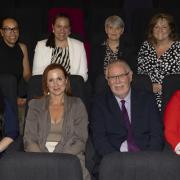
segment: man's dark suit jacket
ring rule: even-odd
[[[93,105],[91,117],[91,125],[94,145],[96,150],[100,156],[104,156],[106,154],[116,151],[120,151],[120,147],[123,142],[127,139],[128,132],[123,123],[121,110],[115,97],[109,89],[107,92],[102,95],[95,98]],[[154,95],[148,92],[143,91],[141,92],[131,88],[131,121],[132,129],[135,141],[141,150],[161,150],[163,145],[163,141],[162,124],[154,97]]]

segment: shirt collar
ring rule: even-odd
[[[131,93],[131,89],[130,89],[126,97],[122,99],[116,96],[115,97],[118,102],[122,101],[120,100],[125,100],[125,102],[129,103],[130,101]]]

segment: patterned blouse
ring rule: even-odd
[[[106,46],[106,50],[104,62],[104,71],[106,69],[107,65],[118,58],[118,55],[119,47],[117,47],[117,51],[115,52],[112,51],[107,42],[106,40],[103,44]]]
[[[142,45],[138,54],[138,74],[144,74],[149,75],[150,79],[151,79],[152,83],[158,83],[162,84],[164,77],[171,74],[180,74],[180,41],[175,41],[167,51],[165,51],[158,59],[155,48],[147,41],[145,41]],[[160,93],[156,93],[156,98],[158,107],[161,112],[162,98],[162,92],[158,92]]]
[[[69,72],[70,74],[70,62],[69,53],[69,49],[68,47],[64,48],[57,47],[53,49],[51,59],[51,64],[56,63],[56,64],[60,64],[64,67],[68,74]]]

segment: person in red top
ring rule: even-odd
[[[179,115],[180,107],[180,90],[177,90],[173,95],[167,105],[166,108],[164,116],[165,129],[164,134],[165,132],[165,137],[167,141],[171,146],[173,150],[174,150],[176,154],[180,155],[180,113]]]

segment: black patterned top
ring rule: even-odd
[[[180,41],[176,41],[172,43],[171,47],[167,50],[158,58],[156,52],[155,48],[147,41],[145,41],[142,45],[138,54],[138,74],[144,74],[149,75],[150,79],[151,79],[152,83],[158,83],[162,84],[164,77],[171,74],[180,74]],[[158,92],[160,93],[156,93],[156,98],[159,110],[161,111],[162,96],[162,92]]]
[[[70,62],[69,53],[69,49],[68,47],[64,48],[57,47],[53,49],[51,59],[51,64],[56,63],[56,64],[60,64],[66,69],[67,73],[70,73]]]
[[[106,40],[104,43],[104,44],[106,47],[105,57],[104,62],[104,71],[106,69],[107,65],[111,63],[113,61],[118,59],[118,55],[119,47],[118,45],[117,50],[116,52],[113,52],[111,48],[109,46]]]

